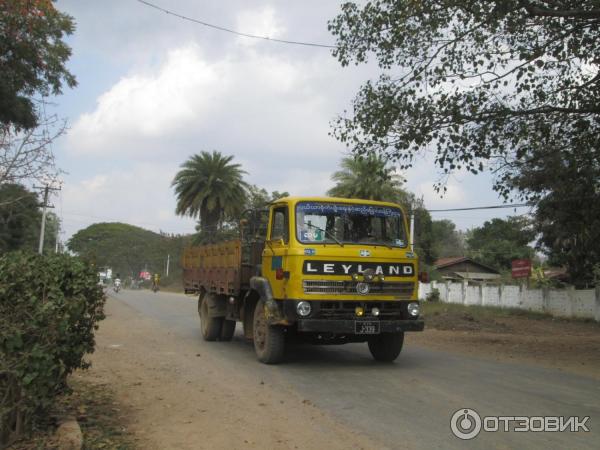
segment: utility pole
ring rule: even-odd
[[[43,211],[41,225],[39,242],[38,251],[39,255],[43,253],[44,240],[45,236],[45,225],[47,213],[47,208],[51,208],[53,207],[48,205],[49,191],[59,191],[61,188],[53,188],[47,185],[43,188],[44,192]],[[38,189],[42,189],[39,186]]]
[[[166,271],[166,275],[168,278],[169,274],[170,257],[170,256],[168,253],[167,258]]]
[[[410,217],[410,232],[409,241],[410,251],[414,253],[414,223],[415,219],[414,206],[414,202],[411,206]]]

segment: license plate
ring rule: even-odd
[[[377,321],[355,321],[355,334],[380,334],[380,323]]]

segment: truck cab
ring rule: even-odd
[[[373,357],[380,361],[394,361],[401,352],[405,332],[423,330],[418,298],[418,259],[410,247],[406,214],[401,206],[391,203],[354,199],[319,197],[286,197],[269,204],[266,233],[257,233],[261,226],[254,226],[253,231],[241,236],[238,244],[226,243],[216,245],[235,247],[239,249],[239,262],[230,260],[231,278],[226,284],[211,283],[219,269],[222,276],[227,267],[212,267],[210,276],[207,271],[195,285],[200,293],[199,308],[204,337],[214,340],[223,336],[223,326],[235,328],[235,320],[243,323],[245,337],[252,339],[259,360],[266,363],[277,363],[283,358],[287,341],[299,341],[320,344],[341,344],[351,342],[366,342]]]

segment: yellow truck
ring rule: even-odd
[[[406,331],[422,331],[424,327],[418,299],[418,259],[410,247],[405,211],[397,204],[353,199],[318,197],[287,197],[274,201],[262,214],[254,210],[240,223],[240,239],[220,243],[186,248],[183,255],[184,283],[186,293],[197,293],[202,336],[206,341],[232,340],[237,321],[242,323],[245,337],[253,341],[257,357],[262,363],[273,364],[283,360],[286,342],[297,341],[319,344],[340,344],[354,342],[366,342],[374,360],[390,362],[399,357]]]

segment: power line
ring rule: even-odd
[[[266,36],[255,35],[242,32],[206,22],[201,20],[192,18],[169,10],[144,0],[135,0],[142,4],[178,18],[184,20],[191,22],[210,28],[248,38],[263,40],[285,44],[307,46],[311,47],[328,48],[333,49],[338,46],[317,43],[270,38]]]
[[[520,203],[518,204],[508,204],[487,206],[469,207],[461,208],[439,209],[428,209],[427,212],[442,212],[463,211],[480,210],[493,209],[516,208],[536,206],[534,203]]]

